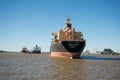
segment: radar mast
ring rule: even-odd
[[[69,17],[65,20],[67,20],[66,25],[66,26],[71,28],[71,22],[70,24],[71,19]]]

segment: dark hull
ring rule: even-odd
[[[32,51],[32,54],[41,54],[41,51]]]
[[[85,46],[85,41],[63,41],[60,43],[56,42],[52,43],[50,48],[51,56],[52,57],[59,57],[72,58],[80,58],[80,56]]]

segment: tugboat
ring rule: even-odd
[[[41,48],[36,45],[33,49],[32,51],[33,55],[35,53],[40,54],[41,52]]]
[[[25,47],[22,48],[22,53],[29,53],[28,49]]]
[[[85,46],[86,42],[83,38],[83,36],[82,32],[78,32],[74,29],[76,28],[72,28],[72,24],[70,22],[70,18],[67,18],[66,27],[63,29],[59,30],[59,32],[57,33],[52,33],[52,34],[54,37],[55,38],[51,40],[50,53],[52,58],[53,57],[61,57],[73,59],[76,58],[80,58],[80,56]]]

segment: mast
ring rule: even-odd
[[[67,20],[66,25],[67,27],[71,28],[72,23],[71,25],[70,21],[71,19],[69,17],[65,20]]]

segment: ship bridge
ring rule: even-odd
[[[77,40],[81,41],[79,40],[83,40],[82,36],[84,35],[80,32],[78,32],[74,29],[76,28],[72,28],[72,23],[70,21],[71,19],[69,17],[65,20],[67,20],[66,25],[67,26],[63,29],[60,29],[58,33],[52,33],[52,35],[54,36],[54,40],[53,38],[52,41],[53,42],[65,41],[67,40],[70,41]]]

